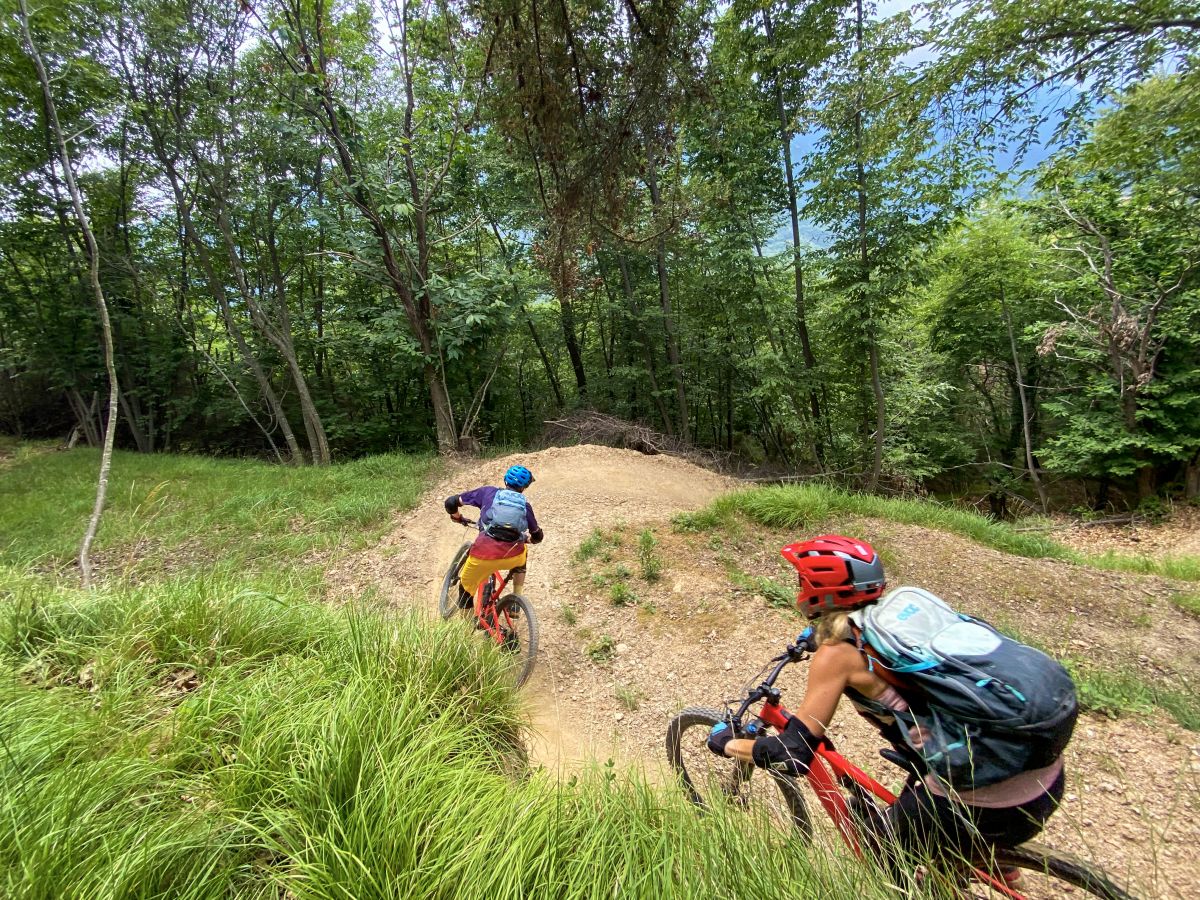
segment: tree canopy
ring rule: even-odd
[[[69,154],[56,144],[33,60],[13,14],[0,29],[0,403],[0,430],[101,442],[108,380],[85,238],[73,217],[68,183],[76,177],[95,236],[99,285],[108,301],[119,396],[117,442],[138,449],[264,455],[301,465],[395,448],[536,444],[548,422],[596,413],[640,423],[676,442],[772,472],[818,474],[866,487],[938,489],[972,485],[1025,497],[1137,501],[1161,492],[1200,495],[1200,20],[1184,2],[940,0],[885,17],[868,3],[519,0],[270,0],[232,4],[203,0],[49,0],[30,10],[31,37],[44,58]],[[1058,136],[1035,167],[1000,172],[998,149],[1027,146],[1050,125]]]

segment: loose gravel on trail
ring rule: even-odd
[[[417,606],[436,616],[436,594],[447,564],[467,533],[446,518],[442,498],[484,484],[496,484],[509,464],[531,467],[538,481],[526,493],[547,536],[531,550],[525,592],[538,611],[542,640],[535,673],[524,689],[535,735],[531,751],[534,762],[563,775],[608,761],[640,767],[651,779],[664,779],[663,740],[668,719],[683,706],[716,705],[737,694],[803,625],[792,612],[771,606],[761,587],[744,578],[734,583],[730,570],[792,584],[775,551],[794,535],[746,526],[734,533],[680,534],[669,528],[671,516],[702,507],[740,483],[672,457],[594,446],[578,446],[448,465],[448,473],[378,546],[340,561],[327,576],[336,595],[372,594],[390,606]],[[1049,561],[1016,558],[951,535],[874,519],[823,522],[824,529],[859,534],[883,547],[892,584],[919,583],[966,610],[992,619],[1061,654],[1107,661],[1186,691],[1200,665],[1200,621],[1179,612],[1169,601],[1173,593],[1196,586]],[[1113,720],[1093,714],[1082,718],[1068,754],[1067,798],[1042,841],[1097,861],[1142,897],[1200,898],[1200,736],[1158,714]],[[887,782],[899,780],[876,753],[880,743],[874,731],[845,708],[829,731],[845,754]],[[641,578],[637,548],[640,532],[652,530],[664,573],[652,584]],[[598,528],[609,537],[591,559],[580,563],[575,551]],[[797,667],[780,679],[786,700],[802,696],[804,672]],[[615,605],[613,583],[624,584]]]

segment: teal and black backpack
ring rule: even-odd
[[[967,790],[994,784],[1025,771],[1048,767],[1064,752],[1079,712],[1074,684],[1064,667],[1042,652],[1003,635],[989,624],[956,611],[935,595],[918,588],[900,587],[889,592],[877,602],[851,614],[865,643],[875,651],[868,656],[871,665],[882,665],[887,671],[885,680],[897,682],[910,710],[899,715],[905,737],[933,774],[952,789]],[[907,733],[912,725],[919,726],[921,739],[914,742]]]

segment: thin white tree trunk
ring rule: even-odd
[[[75,178],[68,148],[57,115],[50,79],[30,29],[28,8],[24,0],[18,0],[21,25],[28,52],[35,67],[42,89],[48,128],[57,144],[62,167],[71,198],[77,222],[84,236],[89,260],[89,277],[100,321],[106,367],[109,383],[109,403],[95,503],[79,550],[79,563],[84,587],[89,589],[92,585],[90,549],[98,529],[104,508],[111,462],[120,392],[115,366],[112,330],[106,301],[99,280],[99,257],[97,244],[88,220],[79,188]]]

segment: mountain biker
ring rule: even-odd
[[[780,553],[798,570],[797,605],[814,623],[817,648],[811,658],[806,694],[781,734],[758,737],[753,743],[752,762],[797,776],[805,774],[843,695],[914,768],[913,776],[881,820],[866,823],[878,836],[890,838],[898,849],[927,858],[962,860],[984,855],[991,846],[1015,847],[1037,835],[1062,799],[1065,777],[1062,755],[1051,764],[975,789],[949,789],[932,775],[915,749],[923,745],[919,727],[912,726],[906,738],[894,712],[905,713],[910,709],[903,682],[875,662],[870,646],[865,646],[853,613],[881,598],[886,583],[882,564],[873,548],[864,541],[837,535],[827,535],[785,546]],[[714,726],[707,745],[713,752],[724,756],[732,734],[725,722]]]
[[[513,465],[504,474],[504,488],[484,486],[446,498],[443,505],[453,521],[462,523],[464,519],[459,510],[465,505],[479,508],[478,534],[460,573],[458,604],[463,609],[472,606],[475,592],[483,581],[495,572],[506,570],[510,573],[514,592],[520,594],[526,575],[526,542],[536,544],[543,540],[544,534],[538,524],[531,504],[522,495],[535,478],[525,466]]]

